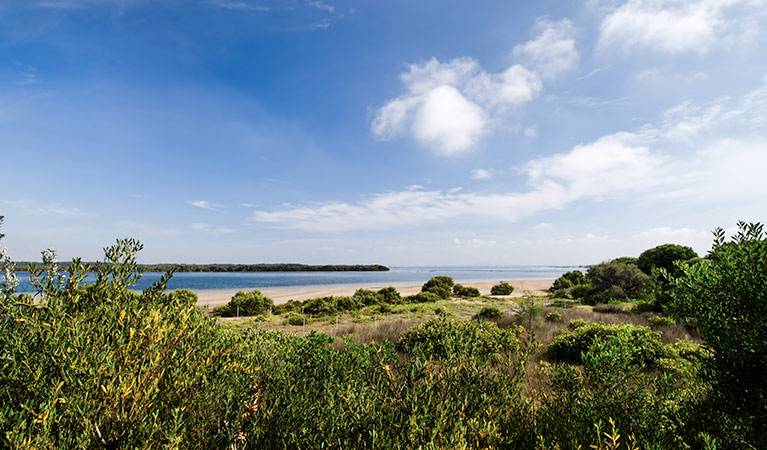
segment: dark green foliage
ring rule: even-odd
[[[694,324],[713,353],[709,362],[714,374],[713,379],[721,395],[711,401],[716,409],[735,418],[743,432],[743,439],[755,448],[767,448],[767,347],[767,241],[762,225],[758,223],[747,224],[740,221],[738,233],[728,242],[721,228],[716,230],[713,248],[706,259],[688,264],[678,264],[681,275],[671,279],[672,287],[670,308],[678,319]]]
[[[503,281],[502,280],[499,284],[492,286],[491,291],[491,295],[512,295],[514,288],[510,283]]]
[[[354,298],[363,305],[367,306],[381,303],[383,300],[382,296],[377,292],[371,290],[363,289],[358,289],[354,294]]]
[[[573,271],[569,271],[562,275],[561,279],[562,278],[569,280],[573,286],[581,285],[585,282],[585,278],[583,273],[579,270],[575,270]]]
[[[421,292],[424,293],[431,293],[435,294],[442,299],[450,299],[452,290],[454,283],[452,277],[446,276],[436,276],[427,281],[422,287]]]
[[[620,257],[612,260],[613,262],[621,264],[630,264],[637,265],[638,259],[639,258],[631,257]]]
[[[437,318],[421,324],[403,333],[397,345],[398,349],[415,358],[450,360],[463,358],[498,359],[503,353],[516,352],[520,345],[518,337],[519,329],[500,329],[493,322],[483,321],[468,321],[446,318]]]
[[[569,279],[562,277],[555,279],[552,285],[549,289],[550,292],[553,292],[562,290],[566,290],[573,287],[573,283]]]
[[[291,299],[284,303],[274,306],[272,310],[273,314],[279,315],[291,312],[300,312],[303,304],[301,301]]]
[[[569,293],[572,298],[582,300],[590,297],[596,293],[597,289],[593,286],[589,284],[584,284],[576,286],[570,289]]]
[[[259,290],[254,290],[247,293],[239,290],[232,298],[228,304],[218,307],[213,310],[213,314],[231,318],[239,313],[240,316],[250,316],[266,314],[274,305],[272,300],[264,296]]]
[[[390,286],[385,288],[380,289],[377,293],[381,298],[381,302],[389,304],[398,304],[402,302],[402,298],[399,292],[394,287]]]
[[[480,311],[476,316],[476,317],[488,320],[497,319],[503,318],[504,316],[503,312],[499,308],[495,306],[484,306]]]
[[[421,292],[414,295],[408,296],[403,299],[405,303],[431,303],[439,301],[444,299],[437,294],[433,292]]]
[[[168,263],[166,264],[139,264],[138,267],[141,272],[166,272],[172,270],[176,272],[348,272],[352,271],[359,272],[390,271],[388,267],[381,265],[310,265],[290,263],[256,264],[176,264]],[[23,265],[29,264],[33,267],[42,267],[40,263],[30,262]],[[70,263],[65,262],[60,265],[66,269]]]
[[[477,288],[464,286],[460,284],[455,284],[453,287],[453,294],[460,297],[467,298],[478,297],[481,295],[479,290]]]
[[[675,261],[686,261],[698,257],[697,253],[690,247],[672,244],[664,244],[650,249],[646,250],[640,254],[636,264],[642,271],[649,275],[652,274],[653,270],[661,268],[676,276],[680,274],[677,270],[674,264]]]
[[[597,340],[603,340],[608,337],[616,336],[623,340],[630,342],[637,351],[632,354],[632,359],[635,363],[643,365],[651,365],[661,358],[669,357],[672,352],[662,343],[660,333],[652,331],[647,327],[640,327],[629,325],[608,325],[601,323],[578,324],[574,329],[554,338],[547,348],[546,353],[549,358],[556,361],[581,362],[582,355],[589,350],[590,346]],[[569,326],[573,327],[575,321],[571,321]]]
[[[589,303],[593,304],[597,301],[603,301],[606,296],[608,300],[614,298],[621,299],[636,298],[643,289],[647,288],[650,284],[650,277],[639,269],[636,265],[630,263],[626,264],[615,261],[611,261],[593,266],[587,271],[586,278],[590,284],[595,287],[597,292],[586,298],[593,300]]]

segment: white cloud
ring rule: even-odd
[[[218,0],[214,0],[210,2],[216,6],[225,9],[237,11],[255,11],[266,12],[271,10],[271,8],[267,6],[260,5],[254,4],[244,1],[234,1]]]
[[[537,136],[537,127],[535,126],[529,126],[525,128],[523,132],[524,136],[529,137],[527,138],[532,138]]]
[[[186,203],[193,206],[200,208],[205,209],[216,211],[225,207],[222,205],[213,203],[203,200],[198,201],[187,201]]]
[[[481,180],[490,179],[492,176],[492,172],[488,170],[484,169],[476,169],[471,172],[471,178],[477,180]]]
[[[695,239],[708,238],[710,237],[710,233],[706,231],[697,230],[689,228],[674,228],[666,226],[667,227],[659,227],[637,233],[635,237],[657,241],[681,241],[679,240],[687,241]]]
[[[714,43],[739,33],[750,32],[743,29],[743,18],[751,14],[764,14],[765,0],[629,0],[617,8],[611,9],[601,23],[598,48],[620,47],[625,50],[646,48],[665,53],[674,54],[692,52],[705,54]],[[730,17],[727,13],[731,10],[740,13],[741,17]],[[733,8],[741,5],[744,8]]]
[[[509,108],[518,106],[530,101],[540,93],[542,85],[537,75],[519,65],[512,66],[500,73],[488,73],[472,58],[457,58],[444,63],[433,58],[422,64],[413,64],[400,77],[407,90],[405,94],[390,100],[377,109],[370,128],[378,139],[393,139],[409,134],[420,144],[429,147],[437,154],[452,155],[464,152],[474,147],[489,130],[491,120]]]
[[[494,240],[490,240],[475,238],[464,240],[458,238],[453,239],[454,246],[460,248],[491,248],[496,246],[497,242]]]
[[[592,142],[574,146],[569,151],[535,159],[520,167],[518,171],[527,177],[529,189],[518,192],[481,194],[452,190],[409,190],[379,193],[355,204],[334,202],[300,206],[286,205],[279,211],[256,211],[254,221],[281,227],[313,232],[339,232],[357,230],[420,226],[467,218],[513,222],[546,211],[562,209],[578,201],[600,201],[608,199],[627,199],[660,202],[676,199],[686,204],[746,205],[750,211],[767,213],[767,206],[753,207],[767,191],[767,178],[761,174],[767,163],[767,141],[763,129],[737,140],[708,137],[710,130],[715,126],[732,122],[738,130],[764,120],[766,114],[767,87],[761,87],[734,101],[723,99],[701,106],[685,103],[663,115],[658,126],[647,125],[634,132],[620,132],[604,136]],[[676,149],[680,146],[679,136],[685,136],[682,147],[692,149],[687,154]],[[672,153],[663,153],[664,148],[674,149]]]
[[[537,34],[535,38],[525,43],[514,47],[514,54],[535,70],[540,73],[543,78],[554,78],[576,67],[579,60],[579,55],[575,46],[575,29],[569,20],[565,19],[555,22],[545,19],[538,19],[536,23],[535,28]]]

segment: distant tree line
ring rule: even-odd
[[[291,263],[234,264],[178,264],[164,263],[162,264],[139,264],[138,269],[144,272],[166,272],[174,268],[176,272],[350,272],[354,271],[367,272],[390,271],[388,267],[381,265],[310,265]],[[41,263],[33,262],[20,262],[17,267],[25,267],[35,269],[41,267]],[[67,268],[70,262],[61,262],[60,266]],[[95,263],[91,263],[92,271],[95,270]]]

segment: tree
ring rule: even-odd
[[[615,296],[626,298],[634,298],[645,288],[650,284],[650,277],[644,273],[635,265],[630,263],[626,264],[614,260],[609,262],[599,264],[591,267],[586,274],[586,279],[596,288],[600,291],[608,292]]]
[[[649,275],[652,274],[653,269],[662,268],[676,276],[680,274],[674,266],[674,261],[686,261],[698,257],[698,254],[690,247],[673,244],[663,244],[647,250],[640,254],[636,264],[642,271]]]
[[[676,263],[675,267],[680,274],[677,278],[661,269],[672,285],[670,309],[677,318],[695,325],[713,354],[710,361],[718,394],[718,405],[725,413],[739,418],[747,431],[744,438],[751,448],[767,448],[767,345],[767,240],[762,224],[739,222],[737,234],[727,243],[722,228],[714,231],[714,245],[706,259],[687,263]]]

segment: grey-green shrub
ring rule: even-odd
[[[510,283],[503,281],[491,287],[491,295],[512,295],[514,288]]]
[[[217,307],[213,310],[213,314],[228,317],[232,317],[239,313],[240,316],[248,316],[264,314],[274,306],[273,302],[270,298],[266,297],[257,289],[247,293],[239,290],[232,298],[228,304]]]

